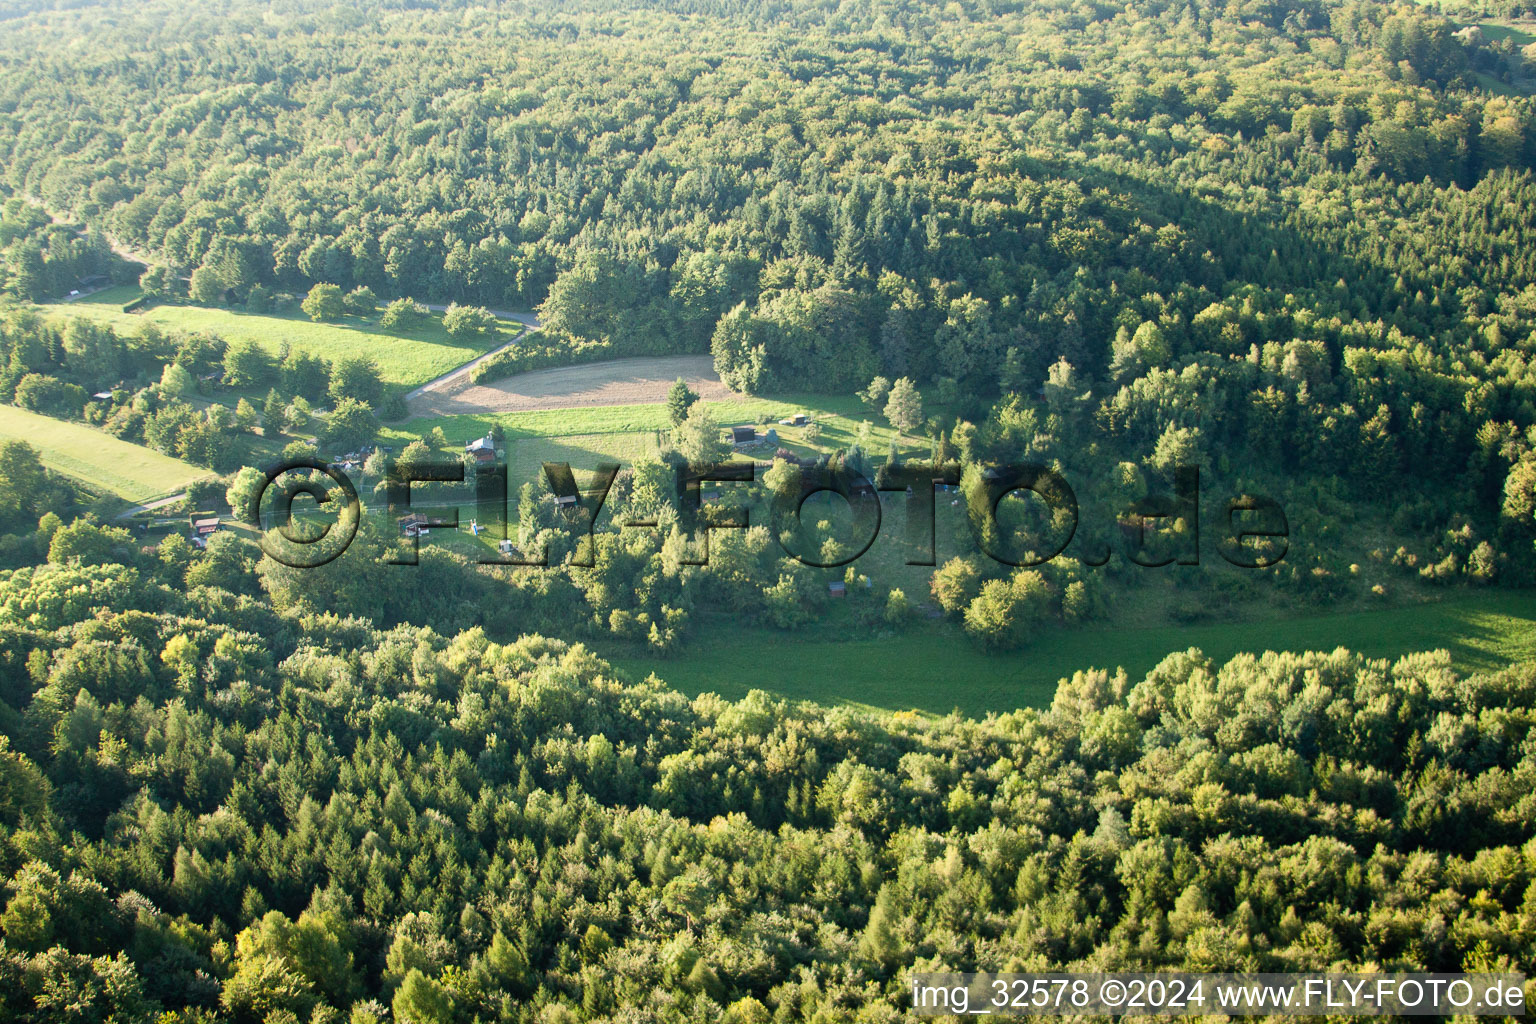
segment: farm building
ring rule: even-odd
[[[209,539],[217,530],[221,521],[215,512],[200,512],[189,515],[189,525],[191,533],[191,542],[198,548],[205,548]]]
[[[489,433],[483,437],[474,440],[465,445],[465,452],[472,455],[478,463],[494,461],[496,454],[495,441]]]

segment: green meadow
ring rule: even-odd
[[[175,493],[193,480],[210,474],[207,470],[122,440],[83,424],[59,420],[7,405],[0,405],[0,439],[26,441],[39,451],[43,463],[49,468],[83,482],[91,490],[111,493],[135,503]]]
[[[656,450],[660,434],[672,429],[664,404],[641,404],[411,419],[398,425],[386,425],[381,435],[387,443],[406,444],[440,426],[451,442],[458,443],[484,435],[493,424],[501,424],[506,440],[510,479],[517,482],[536,478],[541,461],[565,461],[582,470],[602,459],[614,459],[627,466],[638,454]],[[780,445],[801,455],[833,451],[858,442],[862,423],[869,422],[867,454],[882,462],[896,433],[881,416],[853,398],[827,395],[793,394],[706,402],[706,406],[720,425],[755,424],[764,432],[770,424],[778,433]],[[780,425],[777,421],[799,412],[810,415],[820,436],[810,437],[806,428]],[[908,437],[902,443],[902,452],[926,451],[927,442]],[[767,459],[772,453],[764,449],[752,454]]]
[[[227,309],[163,304],[135,313],[123,313],[121,307],[139,297],[138,288],[125,286],[106,290],[74,302],[40,306],[47,313],[64,316],[84,316],[129,334],[148,321],[168,331],[204,332],[217,335],[228,341],[251,339],[275,354],[285,344],[334,361],[349,356],[369,356],[377,362],[387,383],[407,387],[419,385],[445,373],[489,350],[490,344],[467,344],[450,338],[441,327],[441,314],[433,314],[423,327],[410,331],[390,332],[378,327],[376,319],[348,316],[335,323],[316,323],[301,314],[256,314]],[[508,331],[520,330],[520,325],[507,324]]]
[[[926,621],[886,638],[848,640],[834,635],[847,611],[838,607],[817,632],[790,634],[714,621],[679,657],[660,658],[616,645],[596,647],[624,674],[636,680],[653,673],[689,695],[712,692],[734,700],[757,688],[791,699],[943,714],[956,710],[971,716],[1050,704],[1058,681],[1085,667],[1124,668],[1134,681],[1171,653],[1193,647],[1222,662],[1242,652],[1328,650],[1343,646],[1374,658],[1396,658],[1411,652],[1446,649],[1460,671],[1489,671],[1536,656],[1536,593],[1494,592],[1407,607],[1212,625],[1146,628],[1088,627],[1047,632],[1022,651],[998,655],[983,652],[947,623]]]

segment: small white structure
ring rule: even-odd
[[[482,438],[476,439],[465,446],[465,452],[472,455],[479,462],[493,461],[496,455],[494,438],[488,433]]]

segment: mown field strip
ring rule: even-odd
[[[449,338],[442,328],[437,314],[423,328],[397,334],[384,331],[372,321],[350,316],[337,323],[316,323],[306,318],[247,313],[233,310],[182,305],[157,305],[139,313],[123,313],[121,306],[139,296],[136,288],[122,287],[107,290],[80,301],[42,306],[47,313],[65,316],[82,316],[112,326],[121,333],[133,333],[149,322],[168,330],[211,333],[229,341],[252,339],[275,355],[286,344],[333,361],[350,356],[366,356],[376,360],[386,383],[410,386],[422,384],[444,374],[486,352],[492,344],[465,344]],[[510,330],[521,330],[521,324],[504,324]]]
[[[207,470],[122,440],[83,424],[62,421],[7,405],[0,405],[0,439],[25,441],[38,450],[45,466],[82,481],[95,490],[106,491],[134,502],[141,502],[178,491],[193,480],[211,473]]]

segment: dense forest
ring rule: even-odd
[[[1111,493],[1119,463],[1203,462],[1229,489],[1277,492],[1321,516],[1330,502],[1381,503],[1415,567],[1437,580],[1525,582],[1533,577],[1536,399],[1529,363],[1535,139],[1525,50],[1425,7],[1370,4],[726,4],[520,4],[515,16],[458,5],[87,5],[13,20],[1,45],[13,57],[0,72],[0,185],[11,194],[0,224],[8,289],[19,298],[47,298],[87,273],[125,273],[112,248],[150,262],[142,281],[150,294],[263,307],[281,295],[337,307],[346,299],[540,308],[545,331],[481,375],[608,354],[712,351],[722,378],[745,391],[853,391],[907,378],[936,411],[913,424],[944,455],[1062,463]],[[89,389],[134,381],[135,355],[105,364],[55,341],[17,354],[16,336],[40,330],[8,324],[0,391],[22,404],[85,414],[84,398],[47,378]],[[132,391],[109,414],[113,428],[226,474],[245,460],[217,411],[200,423]],[[217,370],[218,342],[121,338],[148,358],[138,388],[173,362],[200,377]],[[272,415],[338,395],[273,373]],[[1364,555],[1315,552],[1297,563],[1336,578]],[[348,404],[335,444],[342,451],[370,429],[363,410]],[[386,417],[401,411],[382,393],[357,400]]]
[[[1536,944],[1535,666],[1459,679],[1441,654],[1372,662],[1348,653],[1246,656],[1220,666],[1194,651],[1172,656],[1142,681],[1094,670],[1062,682],[1052,707],[971,721],[788,706],[757,692],[737,704],[621,682],[582,646],[533,637],[498,645],[477,629],[447,637],[421,626],[381,630],[354,616],[282,614],[254,595],[225,590],[217,557],[163,545],[157,563],[123,567],[113,546],[78,542],[0,580],[0,857],[10,881],[0,922],[0,1004],[8,1021],[87,1021],[454,1021],[902,1019],[905,969],[1155,968],[1301,970],[1372,964],[1387,969],[1516,969]]]
[[[675,487],[680,465],[728,457],[718,424],[680,381],[661,450],[622,469],[597,521],[531,483],[515,495],[508,539],[549,569],[484,564],[425,544],[412,570],[384,564],[412,546],[369,517],[345,557],[316,570],[283,566],[228,529],[198,550],[178,536],[155,545],[88,514],[93,500],[17,441],[0,445],[0,986],[0,1019],[138,1024],[530,1021],[897,1021],[910,969],[1529,970],[1536,938],[1536,664],[1464,676],[1443,652],[1376,661],[1348,652],[1168,658],[1143,679],[1087,668],[1061,683],[1052,706],[968,720],[678,694],[660,679],[624,680],[582,644],[599,637],[675,654],[704,613],[789,632],[826,614],[829,580],[846,580],[850,628],[875,637],[908,627],[924,601],[985,648],[1025,646],[1040,630],[1104,617],[1138,588],[1192,621],[1252,600],[1319,608],[1350,594],[1536,581],[1536,103],[1536,58],[1500,20],[1536,14],[1520,0],[1438,7],[1324,0],[1092,0],[527,2],[24,2],[0,11],[0,402],[101,430],[211,470],[188,497],[249,517],[276,437],[286,458],[356,454],[405,409],[374,363],[155,327],[125,331],[32,309],[100,278],[140,285],[148,301],[372,317],[392,331],[449,302],[445,330],[483,338],[497,309],[538,309],[543,329],[480,368],[478,378],[608,356],[701,352],[741,392],[854,394],[912,444],[779,459],[720,505],[690,509]],[[887,486],[906,470],[958,481],[926,593],[867,577],[843,522],[785,524],[773,511],[831,469]],[[1251,571],[1181,563],[1147,571],[1121,542],[1128,508],[1175,485],[1195,465],[1217,516],[1227,496],[1264,494],[1284,505],[1292,536]],[[1059,470],[1093,518],[1054,561],[998,561],[995,474],[1025,460]],[[1064,519],[1020,501],[1005,524],[1048,550]],[[439,427],[395,453],[404,464],[462,457]],[[1203,524],[1177,509],[1147,544],[1179,553]],[[694,552],[724,506],[750,507],[751,529],[710,531],[707,565]],[[378,452],[354,474],[375,509],[388,497]]]

